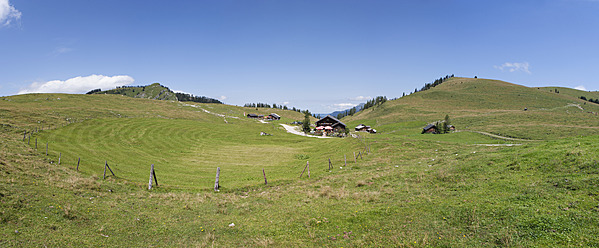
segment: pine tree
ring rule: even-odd
[[[306,133],[310,132],[311,128],[310,127],[310,115],[309,111],[306,110],[305,113],[305,117],[302,126],[302,130]]]
[[[444,120],[445,120],[443,124],[443,132],[445,133],[449,132],[449,126],[451,125],[450,123],[450,119],[448,115],[446,115]]]

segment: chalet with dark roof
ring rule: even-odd
[[[436,134],[438,133],[438,129],[436,125],[434,124],[429,124],[423,128],[422,133],[422,134],[429,133]]]
[[[327,115],[327,116],[315,122],[316,127],[327,127],[327,126],[331,127],[333,131],[338,132],[343,132],[347,129],[346,125],[336,118],[330,115]]]

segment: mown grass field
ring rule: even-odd
[[[443,135],[420,135],[421,125],[444,117],[444,110],[411,116],[406,97],[399,100],[399,104],[386,104],[364,113],[375,117],[347,119],[346,124],[365,123],[379,129],[379,134],[361,134],[361,139],[316,139],[288,134],[275,123],[264,124],[242,117],[244,112],[266,114],[275,111],[284,117],[280,123],[304,119],[301,113],[268,109],[254,109],[223,105],[199,104],[195,107],[183,103],[129,98],[111,95],[44,95],[37,94],[0,98],[0,247],[41,246],[79,247],[84,246],[136,247],[141,246],[230,247],[541,247],[570,247],[599,246],[599,187],[599,165],[598,136],[580,131],[576,126],[590,126],[594,123],[572,118],[575,137],[556,132],[521,137],[545,137],[545,141],[513,142],[470,132],[459,132]],[[489,126],[483,110],[450,112],[456,123],[469,119],[470,129],[482,131]],[[40,126],[51,127],[31,136],[38,139],[38,149],[23,139],[23,132]],[[149,166],[155,165],[160,187],[148,191]],[[106,159],[118,176],[102,180],[103,165]],[[212,191],[216,167],[221,167],[221,192]],[[351,155],[364,149],[364,144],[370,145],[371,152],[355,163]],[[306,160],[310,160],[311,178],[299,177]],[[533,115],[537,122],[550,122],[553,115]],[[74,169],[78,157],[83,157],[79,172]],[[266,172],[270,184],[264,185],[262,167]],[[328,157],[333,159],[334,169],[328,170]],[[45,142],[49,144],[50,155],[45,156]],[[346,153],[349,165],[341,168]],[[273,136],[259,136],[262,131]],[[486,146],[512,144],[521,146]],[[56,164],[61,152],[61,165]],[[67,118],[76,122],[67,124]]]

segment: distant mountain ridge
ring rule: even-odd
[[[167,87],[162,85],[159,83],[155,83],[145,86],[122,86],[115,89],[107,90],[103,91],[100,89],[92,90],[86,94],[116,94],[136,98],[142,98],[158,100],[188,101],[198,102],[203,103],[223,103],[220,101],[215,99],[202,96],[200,97],[189,94],[183,93],[176,93],[171,90]]]
[[[357,109],[356,110],[356,113],[362,110],[365,103],[362,103],[354,107],[343,110],[337,111],[332,112],[332,113],[321,114],[317,114],[315,115],[319,118],[322,118],[328,115],[330,115],[334,117],[337,117],[339,114],[344,113],[349,111],[353,108]]]

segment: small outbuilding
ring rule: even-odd
[[[252,118],[257,119],[258,117],[258,115],[256,114],[247,114],[248,119],[249,118]]]
[[[274,113],[272,113],[269,115],[269,119],[276,120],[280,120],[281,118],[278,114]]]
[[[355,131],[365,131],[371,127],[369,126],[367,126],[363,124],[361,124],[355,127]]]
[[[365,124],[361,124],[357,126],[356,125],[355,131],[360,131],[372,133],[376,133],[377,132],[374,128],[373,130],[370,126],[363,125]]]
[[[455,131],[456,130],[455,126],[451,125],[446,126],[448,127],[450,131]]]
[[[438,130],[437,126],[434,124],[429,124],[423,128],[422,133],[422,134],[429,133],[435,134],[439,133]]]

